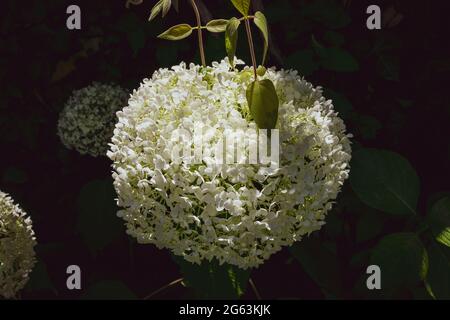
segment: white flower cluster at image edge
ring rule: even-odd
[[[28,281],[28,277],[36,261],[35,256],[34,247],[36,243],[31,220],[22,210],[18,205],[14,204],[13,200],[6,194],[0,191],[0,296],[8,299],[15,297],[19,290],[23,288]]]
[[[333,109],[332,102],[324,98],[320,87],[316,88],[299,76],[296,71],[268,69],[264,77],[273,81],[280,101],[277,127],[280,135],[280,165],[277,169],[266,165],[244,164],[218,164],[211,158],[205,158],[201,164],[172,163],[171,152],[180,141],[171,139],[173,130],[182,128],[187,132],[194,132],[194,124],[203,123],[204,134],[203,148],[211,150],[221,136],[231,137],[236,134],[238,139],[250,138],[238,136],[248,128],[257,128],[248,112],[245,91],[252,78],[252,70],[247,66],[241,71],[231,69],[226,59],[209,67],[182,63],[169,69],[161,69],[155,72],[151,79],[144,79],[140,87],[133,92],[127,107],[117,113],[118,119],[108,154],[113,161],[113,177],[119,205],[123,209],[117,214],[126,221],[127,232],[141,243],[152,243],[161,248],[169,248],[175,254],[195,263],[216,258],[221,263],[229,263],[243,268],[256,267],[282,248],[321,228],[344,181],[348,176],[351,153],[349,138],[343,122]],[[247,157],[246,152],[242,152],[241,157]],[[183,141],[192,141],[190,136]]]

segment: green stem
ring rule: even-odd
[[[206,65],[205,53],[204,52],[203,39],[202,32],[200,14],[198,8],[195,2],[195,0],[191,0],[191,4],[194,10],[197,22],[198,36],[199,45],[201,61],[203,66],[205,67]]]
[[[249,282],[252,288],[252,289],[254,292],[257,299],[257,300],[261,300],[262,299],[260,294],[255,285],[252,279],[250,278],[249,277]]]
[[[249,19],[250,20],[255,18],[255,16],[251,15],[248,16],[239,18],[238,20],[241,21]]]
[[[248,17],[244,17],[245,19],[245,24],[250,51],[251,58],[253,67],[255,80],[257,80],[257,72],[256,59],[255,54],[253,40],[250,25],[249,19],[246,18]]]
[[[175,280],[164,286],[156,290],[150,294],[143,298],[143,300],[147,300],[151,298],[161,292],[170,287],[182,282],[184,279],[182,278],[178,278],[180,279]]]

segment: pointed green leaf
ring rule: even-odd
[[[150,16],[148,20],[151,21],[160,13],[163,7],[164,3],[165,0],[159,0],[152,9],[151,12]]]
[[[171,0],[163,0],[162,9],[162,17],[164,18],[170,9],[171,5]]]
[[[255,14],[254,22],[257,27],[259,28],[263,35],[264,41],[264,47],[262,65],[264,65],[266,58],[268,49],[269,39],[269,35],[268,31],[267,20],[263,13],[259,11],[258,10]]]
[[[247,16],[249,11],[250,5],[250,0],[231,0],[232,3],[239,12],[243,14],[241,15]]]
[[[169,40],[180,40],[185,38],[189,36],[192,32],[192,28],[190,25],[186,24],[180,24],[170,28],[157,37],[162,39]]]
[[[218,19],[216,20],[212,20],[208,22],[206,26],[207,30],[211,32],[218,33],[225,32],[227,27],[228,22],[229,20],[222,19]]]
[[[237,40],[238,36],[238,30],[240,23],[240,22],[237,18],[233,17],[228,22],[225,33],[225,42],[226,50],[231,66],[234,66],[234,59],[236,51]]]
[[[428,216],[428,220],[433,234],[435,238],[435,240],[448,247],[450,247],[450,197],[448,196],[439,200],[437,203],[433,205]]]
[[[256,80],[249,85],[246,92],[247,101],[251,115],[260,129],[271,129],[275,128],[278,116],[279,100],[274,85],[271,80],[267,79],[262,80]]]

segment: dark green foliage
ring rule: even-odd
[[[87,288],[86,292],[81,296],[81,299],[86,300],[133,300],[137,299],[136,295],[132,292],[130,290],[125,284],[120,281],[114,280],[104,280],[96,283]]]
[[[97,251],[102,249],[120,235],[125,230],[122,226],[122,222],[116,215],[118,209],[115,204],[115,193],[110,178],[103,180],[95,180],[88,183],[81,190],[78,199],[78,205],[79,211],[77,223],[77,230],[92,253],[96,253]]]
[[[208,299],[236,299],[243,295],[247,287],[251,270],[243,270],[233,266],[225,264],[221,265],[215,260],[209,263],[205,262],[199,265],[188,262],[182,258],[177,256],[173,256],[174,261],[179,265],[180,270],[184,277],[184,281],[188,287],[194,289],[195,295],[197,298]]]
[[[412,287],[416,285],[427,276],[429,263],[428,259],[428,255],[423,245],[418,237],[413,233],[396,233],[383,237],[373,250],[370,259],[370,263],[379,266],[381,270],[382,288],[388,292],[392,290],[404,287]]]
[[[26,298],[140,298],[182,276],[187,289],[179,285],[164,291],[164,297],[183,298],[192,293],[200,298],[257,298],[249,284],[250,275],[254,278],[263,298],[338,298],[450,299],[450,275],[448,177],[450,166],[448,78],[450,74],[450,59],[444,48],[448,41],[446,9],[437,2],[385,1],[382,9],[392,7],[405,17],[397,26],[384,25],[380,31],[368,31],[365,26],[367,16],[365,2],[329,0],[288,0],[262,1],[264,8],[249,8],[262,11],[267,18],[270,36],[266,65],[295,69],[310,82],[324,87],[324,96],[331,100],[352,135],[353,157],[350,175],[327,218],[323,229],[273,257],[256,271],[243,271],[214,263],[198,267],[177,258],[175,263],[166,250],[157,250],[154,246],[129,243],[120,218],[116,217],[115,193],[111,185],[109,160],[84,157],[63,148],[56,135],[56,121],[60,111],[71,92],[94,81],[115,82],[133,90],[158,67],[168,67],[181,61],[200,63],[194,32],[189,40],[169,42],[155,38],[169,27],[184,22],[194,25],[194,18],[186,3],[180,2],[180,11],[161,9],[150,23],[148,19],[156,0],[150,0],[126,9],[125,1],[77,1],[82,11],[82,31],[68,31],[65,27],[67,1],[28,1],[24,11],[22,2],[10,0],[2,3],[5,14],[0,21],[0,138],[2,149],[0,176],[1,190],[12,194],[31,216],[39,245],[37,249],[38,263],[22,296]],[[204,32],[207,65],[226,56],[223,34]],[[83,273],[83,293],[69,292],[65,286],[65,268],[70,264],[79,264]],[[214,20],[239,14],[230,1],[204,1]],[[366,268],[370,263],[379,263],[382,269],[382,290],[368,290]],[[238,57],[250,64],[243,24],[236,45]],[[264,39],[252,25],[258,63],[264,55]]]
[[[352,166],[350,181],[353,189],[363,202],[376,209],[397,215],[406,215],[414,214],[416,209],[419,193],[419,180],[414,170],[406,159],[395,153],[386,150],[368,149],[360,149],[353,155]]]

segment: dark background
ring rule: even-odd
[[[37,250],[39,262],[26,289],[22,293],[22,298],[69,299],[98,294],[106,287],[112,297],[143,297],[183,275],[167,250],[159,250],[151,245],[139,245],[126,235],[120,219],[115,217],[110,188],[111,172],[109,159],[84,156],[64,148],[55,132],[58,116],[71,92],[97,81],[117,83],[131,90],[160,67],[167,67],[183,61],[200,63],[195,37],[176,42],[161,41],[155,37],[171,25],[184,22],[194,24],[194,15],[186,1],[181,1],[178,15],[173,8],[163,21],[160,16],[150,23],[146,21],[156,0],[146,0],[141,4],[125,8],[125,1],[2,1],[0,5],[0,189],[10,194],[31,215],[38,242]],[[450,112],[448,78],[450,70],[448,43],[449,12],[444,5],[446,1],[313,1],[263,0],[264,11],[269,22],[272,41],[268,65],[296,69],[315,85],[323,86],[353,135],[354,148],[373,147],[395,151],[408,159],[420,178],[419,215],[425,215],[429,201],[438,192],[449,191],[450,153],[449,131]],[[312,269],[297,261],[286,248],[253,272],[251,276],[262,297],[267,299],[304,298],[369,298],[373,295],[360,287],[361,279],[365,279],[366,254],[385,234],[409,228],[409,222],[369,208],[360,202],[346,183],[335,207],[328,217],[326,227],[306,241],[306,248],[327,248],[329,256],[312,256]],[[205,39],[207,62],[225,57],[223,35],[208,34]],[[237,14],[229,1],[203,0],[213,18],[228,18]],[[372,32],[366,28],[366,9],[369,4],[380,4],[383,14],[383,28]],[[83,291],[66,290],[66,267],[73,263],[82,268]],[[80,5],[82,30],[66,29],[66,8],[71,4]],[[193,297],[193,290],[176,284],[154,296],[160,299]],[[430,298],[422,284],[397,291],[393,298]],[[332,62],[322,62],[316,51],[318,45],[339,49]],[[242,33],[236,54],[249,63],[248,48]],[[374,226],[361,230],[359,222],[368,211],[375,217]],[[331,263],[335,268],[325,279],[313,273]],[[248,286],[243,298],[255,298],[255,292]],[[262,47],[261,38],[256,36],[258,58]]]

